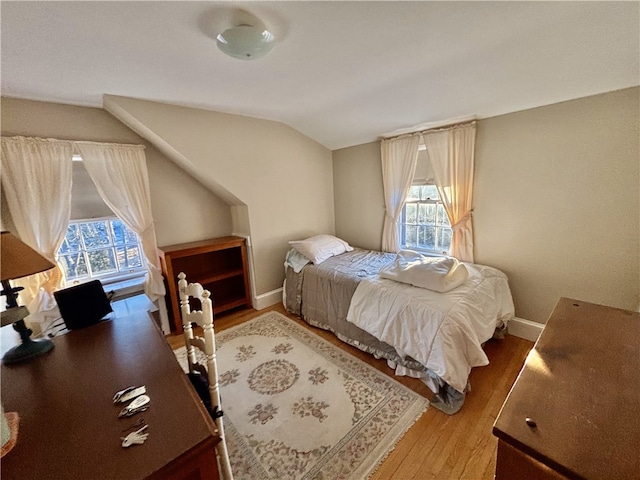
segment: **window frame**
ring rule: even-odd
[[[72,278],[67,278],[67,283],[72,284],[79,284],[98,279],[104,284],[108,284],[137,278],[145,276],[147,272],[147,261],[142,246],[140,237],[134,232],[126,226],[118,216],[109,216],[84,219],[71,220],[68,226],[104,222],[108,222],[109,228],[109,243],[98,247],[86,247],[85,239],[82,233],[82,227],[78,228],[81,247],[79,252],[83,255],[87,269],[88,274]],[[114,256],[116,271],[111,271],[97,274],[92,271],[91,264],[88,254],[89,252],[102,250],[110,248]],[[121,269],[120,265],[117,260],[117,248],[123,247],[127,248],[137,246],[141,262],[140,267],[132,267],[128,266]],[[136,238],[136,242],[128,242],[125,237],[124,243],[117,244],[114,237],[113,224],[114,221],[121,222],[125,228],[132,232]],[[64,244],[64,241],[56,255],[58,262],[65,266],[63,258],[79,253],[77,252],[70,254],[61,252]],[[62,268],[66,277],[67,271],[64,266]]]
[[[438,198],[434,199],[428,198],[423,200],[413,201],[409,201],[405,198],[401,212],[399,230],[401,248],[408,249],[435,256],[443,256],[450,255],[451,249],[451,242],[447,249],[438,248],[438,242],[440,230],[448,230],[451,238],[453,233],[449,223],[449,219],[438,191]],[[407,235],[406,226],[425,227],[434,227],[435,249],[426,248],[415,245],[407,245],[406,239]],[[436,210],[434,223],[418,223],[417,218],[415,223],[408,224],[407,220],[407,204],[422,205],[420,204],[435,205]],[[410,186],[436,186],[434,179],[415,179]],[[443,210],[443,215],[446,220],[446,224],[438,223],[438,209],[440,206]]]

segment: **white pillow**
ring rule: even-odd
[[[289,245],[316,265],[321,263],[331,257],[354,249],[348,243],[332,235],[318,235],[299,241],[289,241]]]

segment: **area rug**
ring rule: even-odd
[[[408,429],[428,407],[428,401],[398,382],[338,348],[277,312],[269,312],[238,326],[216,333],[217,357],[225,430],[234,479],[366,479],[372,474]],[[185,372],[187,368],[186,352],[184,346],[174,352]]]

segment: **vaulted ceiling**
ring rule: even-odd
[[[1,93],[6,96],[101,107],[103,94],[121,95],[284,122],[331,150],[372,141],[384,134],[421,124],[474,115],[484,118],[640,84],[640,2],[398,2],[322,2],[306,1],[284,2],[110,2],[61,2],[1,1]],[[267,56],[250,62],[229,58],[216,48],[215,36],[225,29],[240,23],[261,24],[276,34],[276,48]]]

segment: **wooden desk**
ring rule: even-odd
[[[17,445],[1,461],[2,479],[118,479],[166,478],[179,479],[218,478],[214,447],[218,439],[215,426],[191,386],[158,328],[147,314],[137,314],[107,321],[54,338],[55,348],[47,354],[27,362],[1,367],[2,403],[6,412],[17,411],[20,417]],[[128,418],[117,418],[124,404],[112,404],[114,392],[133,385],[146,385],[151,401],[149,410]],[[122,431],[140,418],[149,425],[147,442],[126,449],[121,447]],[[15,344],[15,332],[9,327],[0,329],[3,351]]]
[[[493,432],[499,438],[496,471],[496,480],[517,478],[538,479],[580,478],[585,479],[640,479],[640,340],[640,313],[628,311],[562,298],[557,305],[510,392],[494,425]],[[526,417],[534,420],[537,426],[528,426]]]

